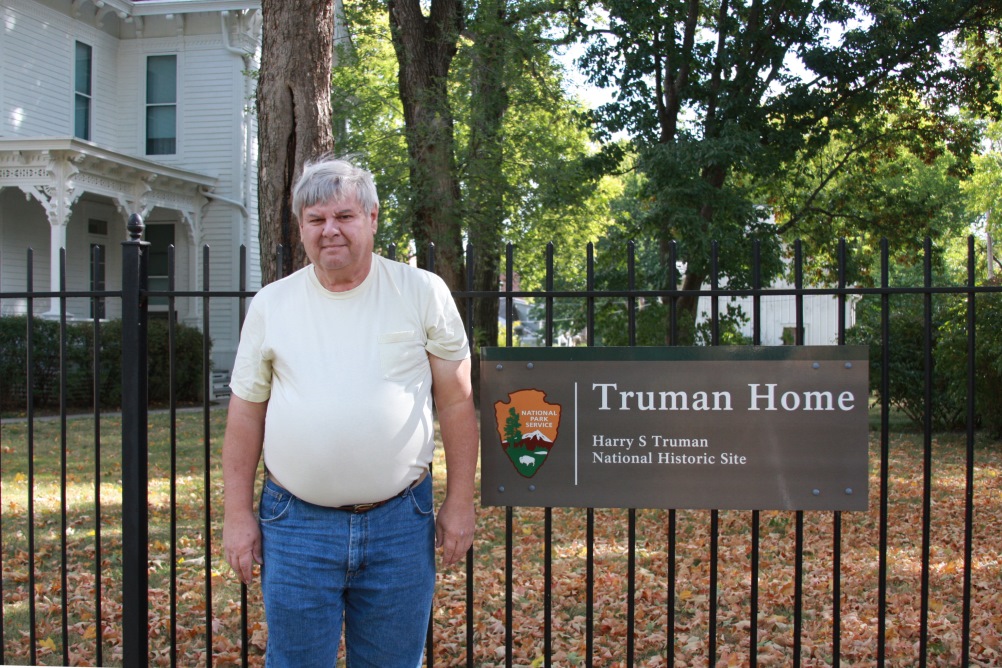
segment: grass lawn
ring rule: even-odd
[[[0,430],[0,531],[3,581],[2,664],[22,665],[30,662],[29,532],[34,534],[34,633],[37,662],[46,665],[63,665],[63,609],[71,665],[95,665],[100,638],[104,665],[121,665],[120,419],[107,415],[96,428],[92,418],[70,418],[64,436],[59,419],[36,420],[33,429],[33,470],[29,470],[27,423],[5,423]],[[180,666],[217,665],[239,664],[242,592],[220,555],[221,479],[218,463],[226,410],[180,413],[174,437],[177,463],[172,475],[170,423],[167,414],[150,415],[150,616],[152,665],[168,665],[173,646]],[[887,510],[886,647],[888,665],[916,665],[922,613],[922,581],[928,580],[928,663],[936,667],[960,664],[964,562],[965,438],[957,434],[938,435],[932,441],[931,507],[928,560],[923,557],[923,435],[894,420],[890,445]],[[834,514],[804,513],[801,656],[804,667],[832,664],[832,579],[837,567],[841,588],[841,665],[875,665],[879,610],[880,442],[876,432],[871,434],[870,511],[841,514],[841,560],[833,563]],[[675,593],[673,641],[677,666],[707,666],[711,611],[710,511],[638,510],[636,515],[635,665],[665,666],[669,632],[668,590]],[[594,558],[594,666],[626,666],[629,533],[629,510],[594,510],[594,544],[588,546],[586,510],[552,510],[552,642],[554,666],[585,666],[586,558],[590,548]],[[1002,443],[979,440],[975,448],[971,650],[974,666],[1002,663],[1002,480]],[[757,655],[761,666],[793,665],[797,513],[764,511],[759,514]],[[716,665],[747,665],[749,657],[752,512],[720,511],[717,533]],[[512,511],[512,643],[515,666],[543,665],[543,509],[519,508]],[[505,665],[505,617],[506,521],[504,508],[481,508],[474,560],[474,622],[475,664],[482,667]],[[435,666],[466,665],[466,576],[464,567],[442,570],[435,608]],[[265,638],[258,587],[249,588],[248,627],[251,665],[262,665]],[[675,573],[669,576],[669,522],[675,521]],[[440,451],[435,470],[437,495],[442,493],[444,470]],[[171,606],[176,607],[176,643],[171,643]],[[33,505],[29,507],[29,482],[34,482]],[[65,593],[62,574],[65,544]],[[99,580],[101,609],[96,605]]]

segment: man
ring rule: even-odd
[[[382,668],[413,668],[421,663],[434,588],[436,543],[447,566],[463,557],[472,544],[474,525],[474,476],[479,445],[472,397],[468,340],[448,288],[436,275],[373,254],[379,204],[371,174],[344,161],[326,159],[306,166],[293,191],[293,206],[310,265],[262,289],[252,301],[242,332],[231,381],[232,394],[223,449],[225,499],[224,550],[226,559],[245,584],[252,580],[254,563],[262,564],[262,588],[269,633],[267,667],[335,666],[343,621],[348,665]],[[447,468],[446,497],[435,520],[428,471],[434,449],[433,398],[441,429]],[[262,452],[267,474],[257,517],[253,510],[254,481]]]

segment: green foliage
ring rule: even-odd
[[[962,183],[962,189],[971,210],[976,214],[983,216],[983,230],[997,239],[1002,239],[1002,225],[999,221],[1002,214],[1002,121],[988,124],[985,134],[988,141],[988,148],[980,155],[974,157],[972,174]],[[1002,263],[998,263],[995,270],[1002,270]],[[998,87],[1002,98],[1002,83]]]
[[[975,324],[973,349],[975,406],[979,423],[994,437],[1002,436],[1002,293],[987,293],[976,296],[974,312]],[[938,329],[940,340],[937,358],[940,370],[955,382],[966,381],[970,359],[967,321],[968,313],[968,301],[957,299],[949,306],[947,316]],[[994,285],[999,286],[1002,282],[996,280]]]
[[[562,91],[562,74],[551,54],[537,48],[521,55],[531,57],[533,61],[516,65],[506,82],[508,99],[501,130],[503,158],[500,173],[493,174],[493,183],[483,187],[498,189],[503,193],[500,240],[516,244],[518,270],[524,289],[542,289],[545,274],[544,247],[552,242],[558,255],[581,257],[588,242],[595,242],[612,222],[608,214],[610,200],[618,189],[614,178],[598,178],[587,164],[593,150],[588,133],[581,120],[584,109],[580,103],[572,100]],[[460,165],[470,165],[470,157],[475,147],[467,141],[472,138],[465,129],[473,119],[471,105],[477,101],[467,93],[457,89],[457,116],[460,121]],[[562,262],[559,267],[565,281],[580,281],[583,267],[581,262]],[[470,67],[470,50],[462,49],[456,60],[458,82],[465,78],[465,68]],[[464,169],[464,182],[469,183],[472,175]]]
[[[742,333],[742,327],[748,323],[750,319],[737,304],[727,303],[724,313],[719,314],[717,323],[718,339],[717,345],[751,345],[753,340]],[[696,345],[714,345],[713,322],[708,319],[696,324]]]
[[[519,263],[519,274],[528,290],[542,287],[543,266],[541,249],[548,241],[577,255],[588,241],[595,241],[611,221],[603,214],[616,187],[614,178],[599,179],[586,163],[593,148],[583,120],[585,108],[563,91],[563,75],[544,36],[552,21],[532,7],[521,13],[517,3],[506,3],[511,16],[502,31],[508,56],[499,66],[503,97],[499,150],[503,151],[502,169],[485,174],[477,169],[483,133],[474,132],[485,97],[472,89],[477,77],[478,40],[493,29],[476,13],[479,5],[471,5],[468,26],[450,70],[449,95],[455,121],[456,159],[461,190],[467,210],[463,223],[472,238],[471,226],[498,219],[503,227],[499,241],[511,240],[527,251]],[[373,2],[358,2],[345,6],[347,28],[352,36],[351,46],[340,50],[339,66],[334,68],[332,105],[335,127],[342,131],[337,138],[337,152],[358,156],[374,173],[382,201],[377,246],[398,245],[398,259],[407,256],[413,236],[406,218],[416,196],[410,186],[410,167],[404,132],[404,114],[397,83],[399,69],[384,5]],[[471,211],[470,195],[486,191],[501,193],[501,212]],[[500,243],[491,252],[503,253]]]
[[[706,167],[726,155],[732,157],[754,151],[754,138],[747,134],[729,134],[724,137],[694,141],[688,139],[648,147],[641,152],[637,167],[643,176],[639,183],[639,197],[646,205],[637,219],[644,233],[663,242],[675,239],[679,244],[680,258],[687,263],[687,272],[705,275],[709,269],[713,242],[717,243],[720,273],[734,288],[750,286],[752,239],[761,241],[761,271],[765,282],[780,274],[781,268],[779,239],[767,209],[753,205],[756,195],[750,188],[748,179],[735,176],[716,186],[703,176]],[[705,215],[708,209],[713,212],[712,218]]]
[[[890,300],[889,325],[887,399],[891,406],[898,408],[919,428],[924,424],[926,413],[926,317],[923,297],[918,295],[896,295]],[[950,430],[960,428],[964,423],[966,402],[964,380],[948,374],[935,362],[942,352],[938,332],[932,324],[930,348],[933,360],[931,421],[934,430]],[[879,299],[867,296],[857,307],[857,323],[847,334],[847,343],[868,345],[870,350],[870,372],[871,390],[882,401],[882,371],[884,363],[884,349],[881,342],[881,309]],[[932,322],[941,322],[950,309],[941,298],[932,301]]]
[[[635,332],[633,341],[630,340],[629,318],[630,316],[625,297],[614,300],[602,300],[596,310],[597,341],[602,345],[613,346],[626,346],[631,345],[648,346],[665,345],[665,325],[668,315],[668,306],[658,301],[653,301],[639,304],[634,314]]]
[[[669,267],[668,245],[649,227],[650,211],[658,205],[647,191],[648,177],[634,172],[623,177],[623,194],[611,202],[614,223],[595,247],[595,289],[603,291],[625,291],[631,287],[629,252],[632,247],[633,265],[632,287],[638,290],[661,290],[682,287],[680,266]],[[637,300],[634,321],[634,339],[637,345],[664,345],[671,340],[671,304],[667,301],[650,297]],[[626,297],[596,300],[596,343],[604,345],[630,345],[629,313]],[[718,245],[718,260],[731,269],[721,273],[728,275],[729,286],[750,287],[754,240],[740,236]],[[697,327],[694,320],[686,318],[676,303],[674,320],[676,340],[691,342],[696,345],[710,345],[713,341],[710,321],[703,322]],[[735,305],[728,305],[725,313],[718,318],[719,343],[739,345],[751,342],[739,332],[747,317]],[[576,332],[584,327],[584,303],[564,306],[561,315],[572,322]],[[778,274],[778,251],[765,251],[762,264],[764,275]],[[700,244],[696,251],[688,252],[691,246],[678,244],[677,261],[702,252],[711,253],[708,239],[696,241]]]
[[[922,294],[891,294],[889,298],[888,327],[889,331],[887,397],[890,404],[899,409],[919,428],[924,424],[926,407],[927,347],[932,360],[932,423],[935,430],[959,429],[966,424],[968,400],[968,300],[964,294],[934,294],[929,301]],[[973,370],[976,422],[995,436],[1002,434],[1002,293],[979,293],[975,299],[974,364]],[[847,343],[869,345],[871,389],[881,399],[883,359],[881,297],[868,295],[858,304],[856,325],[847,334]],[[924,284],[917,269],[897,265],[893,270],[894,284],[914,286]],[[960,285],[959,276],[937,271],[933,285],[949,283]],[[927,344],[926,324],[930,324]]]
[[[5,411],[22,411],[26,409],[27,389],[27,318],[22,316],[0,318],[0,373],[4,379],[4,390],[0,398],[0,408]],[[32,389],[35,408],[50,409],[60,406],[60,324],[56,321],[35,319],[33,323],[33,343],[31,354]],[[90,322],[68,323],[65,331],[66,353],[64,360],[67,392],[66,405],[76,409],[93,407],[93,373],[94,325]],[[202,396],[202,374],[203,338],[201,330],[178,323],[175,329],[175,346],[176,400],[183,403],[200,401]],[[102,408],[121,406],[121,375],[122,369],[121,320],[101,323],[98,389]],[[170,377],[168,323],[164,320],[150,320],[148,327],[148,358],[149,362],[148,391],[150,404],[164,404],[170,401]]]
[[[779,228],[767,220],[774,211],[791,232],[784,240],[806,236],[818,255],[815,266],[835,266],[833,250],[842,236],[854,241],[860,259],[890,229],[899,238],[941,237],[970,219],[964,213],[956,181],[970,170],[970,157],[979,144],[976,126],[957,112],[958,103],[979,109],[989,108],[990,79],[976,60],[959,62],[952,44],[960,28],[975,34],[999,6],[971,0],[932,3],[837,0],[830,2],[716,2],[605,0],[585,24],[585,54],[579,61],[595,84],[615,91],[615,98],[594,113],[605,138],[625,133],[631,136],[643,176],[634,221],[659,243],[677,240],[688,289],[699,288],[708,278],[710,241],[718,241],[720,274],[733,288],[747,283],[751,238],[760,239],[764,284],[779,272]],[[690,319],[696,316],[693,300],[682,300]],[[863,275],[865,262],[849,268]],[[843,145],[828,148],[833,136]],[[915,247],[900,244],[905,255]],[[831,276],[818,271],[819,282]]]
[[[386,248],[391,244],[397,244],[399,260],[406,257],[410,233],[405,219],[409,195],[407,188],[409,174],[402,105],[397,84],[398,70],[385,8],[379,3],[362,2],[345,4],[345,20],[352,37],[351,43],[338,45],[337,66],[332,69],[332,117],[335,130],[335,152],[352,158],[372,171],[380,198],[380,219],[376,242],[378,248]]]
[[[800,239],[811,252],[812,260],[807,279],[816,283],[834,282],[840,239],[848,239],[849,247],[846,281],[873,286],[878,270],[880,240],[887,239],[895,264],[912,265],[920,257],[925,237],[938,241],[965,234],[975,217],[969,213],[961,179],[971,164],[955,154],[962,151],[957,145],[975,139],[979,133],[959,116],[934,125],[921,118],[921,112],[899,105],[895,110],[864,122],[851,132],[835,132],[826,147],[810,155],[798,154],[789,161],[782,180],[773,181],[767,188],[779,228],[786,239]],[[964,136],[964,141],[951,141],[954,134]]]

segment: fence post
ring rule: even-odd
[[[140,240],[145,226],[140,215],[131,214],[127,227],[129,238],[123,242],[122,283],[122,475],[123,497],[122,501],[123,665],[129,668],[148,665],[148,469],[147,401],[148,397],[147,325],[148,319],[148,242]]]

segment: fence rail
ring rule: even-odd
[[[975,403],[977,301],[999,293],[1000,287],[976,285],[974,241],[969,241],[966,285],[933,286],[928,241],[923,286],[890,286],[888,249],[884,244],[879,287],[851,288],[845,281],[844,247],[835,288],[806,288],[800,244],[795,247],[794,288],[777,290],[762,286],[756,256],[750,289],[720,289],[715,260],[708,290],[682,291],[672,275],[666,290],[638,289],[633,246],[627,247],[627,287],[613,290],[596,288],[594,248],[587,248],[585,286],[580,290],[555,290],[554,250],[547,247],[545,291],[512,290],[516,267],[511,245],[505,255],[505,292],[458,291],[469,324],[476,300],[500,300],[508,343],[514,339],[513,302],[531,297],[543,310],[541,341],[551,347],[556,339],[555,308],[563,299],[583,303],[585,343],[596,345],[597,305],[614,300],[624,315],[628,345],[638,342],[638,315],[644,299],[668,303],[666,329],[672,342],[679,336],[678,297],[709,297],[711,345],[720,344],[719,305],[734,296],[751,298],[752,344],[761,344],[761,298],[788,295],[796,301],[796,343],[803,344],[805,298],[819,294],[837,299],[839,318],[834,343],[845,344],[848,299],[867,296],[879,299],[882,316],[882,382],[873,441],[873,510],[852,523],[841,513],[695,511],[482,509],[478,540],[463,569],[442,574],[429,638],[428,665],[829,665],[862,661],[879,665],[992,665],[1002,657],[999,629],[986,622],[1002,613],[983,583],[1002,583],[993,532],[977,521],[997,519],[1002,447],[978,440]],[[218,456],[223,410],[211,402],[216,384],[210,362],[210,310],[220,300],[239,300],[239,319],[252,292],[211,290],[209,249],[203,251],[201,290],[175,291],[173,255],[167,291],[149,291],[141,220],[130,220],[130,239],[123,244],[122,290],[35,292],[29,250],[25,292],[0,292],[0,299],[26,303],[24,417],[5,420],[0,430],[0,572],[0,663],[83,665],[260,665],[263,636],[258,592],[234,584],[218,554],[219,522]],[[166,298],[171,313],[180,299],[199,299],[204,331],[201,376],[203,403],[192,410],[172,399],[159,415],[150,414],[147,399],[147,306],[151,297]],[[83,420],[67,407],[66,301],[78,298],[122,301],[122,411],[101,405],[99,348],[103,321],[93,317],[93,405]],[[907,294],[923,299],[925,423],[914,448],[897,448],[889,399],[890,302]],[[933,429],[931,408],[938,400],[932,359],[934,298],[965,300],[967,337],[966,431],[944,448]],[[53,299],[60,307],[60,406],[53,417],[37,411],[33,394],[37,302]],[[918,462],[919,481],[900,481],[892,469],[902,456]],[[944,497],[936,485],[937,463],[960,483]],[[946,603],[943,581],[962,575],[959,591]],[[868,547],[865,578],[856,577],[861,542]],[[903,599],[918,609],[918,623],[904,622]],[[175,323],[171,317],[168,336],[175,351]],[[172,354],[171,386],[178,382]],[[949,505],[947,519],[936,512]]]

